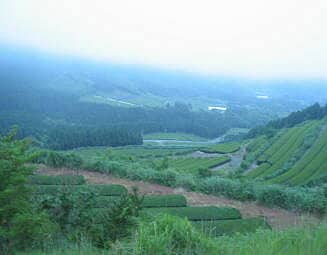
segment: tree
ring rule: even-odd
[[[30,202],[31,190],[27,184],[28,178],[32,173],[33,168],[26,165],[33,157],[28,153],[29,145],[29,140],[14,140],[18,129],[14,129],[6,136],[0,138],[0,254],[10,253],[15,248],[26,248],[26,246],[32,245],[43,240],[54,229],[46,214],[35,212]],[[32,224],[34,228],[28,226]]]

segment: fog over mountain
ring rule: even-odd
[[[117,63],[138,64],[196,72],[232,76],[251,77],[256,79],[277,78],[307,79],[316,78],[327,78],[327,57],[325,47],[327,43],[327,36],[324,32],[327,22],[327,2],[322,0],[309,1],[303,0],[283,0],[269,1],[251,0],[247,1],[237,0],[218,2],[213,0],[195,1],[182,0],[178,1],[168,0],[164,1],[124,0],[117,2],[102,0],[89,1],[69,0],[31,0],[27,1],[13,0],[1,0],[0,5],[0,41],[16,45],[22,45],[54,52],[97,59],[105,59]]]

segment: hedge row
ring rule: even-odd
[[[255,201],[268,206],[277,206],[286,209],[296,211],[304,211],[322,214],[326,213],[327,209],[327,197],[323,187],[309,188],[299,187],[289,188],[279,185],[266,185],[248,181],[244,182],[237,180],[228,179],[217,177],[210,177],[198,183],[197,190],[209,194],[218,195],[222,195],[227,197],[244,201],[249,200]]]
[[[239,211],[234,208],[220,207],[215,207],[212,206],[208,207],[186,207],[174,208],[175,207],[168,208],[147,208],[142,210],[143,214],[152,215],[163,213],[171,214],[176,216],[185,217],[189,220],[195,221],[212,220],[219,220],[236,219],[240,219],[241,215]]]
[[[206,234],[214,236],[231,235],[237,233],[248,233],[255,232],[257,229],[262,228],[267,229],[271,229],[270,225],[267,223],[263,217],[258,217],[254,218],[244,219],[226,220],[206,221],[198,221],[192,222],[195,226]]]
[[[40,175],[32,175],[29,180],[30,184],[47,185],[81,185],[86,183],[84,182],[86,182],[84,177],[80,175],[60,175],[56,176]]]
[[[70,192],[90,192],[94,193],[99,196],[118,196],[128,192],[127,191],[127,190],[124,186],[120,185],[74,185],[70,186],[58,185],[35,185],[34,188],[35,190],[35,194],[41,194],[39,195],[45,194],[54,195],[62,191],[66,190]]]
[[[185,207],[187,206],[187,202],[185,197],[181,195],[148,195],[150,196],[145,196],[142,205],[142,207],[147,208],[151,208],[170,207]],[[95,206],[97,208],[110,208],[114,202],[118,201],[120,197],[118,196],[99,196],[94,200],[96,201]]]

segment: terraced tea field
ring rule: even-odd
[[[168,163],[168,167],[172,168],[178,171],[196,174],[198,174],[198,173],[200,169],[209,169],[226,163],[230,161],[230,158],[227,156],[220,156],[222,157],[206,158],[194,158],[190,157],[174,158],[169,158]]]
[[[255,179],[267,182],[268,183],[275,183],[293,185],[301,185],[325,176],[327,173],[327,165],[326,161],[327,155],[327,130],[320,131],[323,127],[323,122],[313,121],[285,130],[275,138],[272,139],[272,144],[267,147],[267,140],[261,137],[251,144],[250,152],[257,157],[256,161],[259,166],[247,174],[247,178]],[[256,154],[264,147],[267,149],[260,155]],[[313,139],[314,136],[314,142],[311,144],[307,144],[309,139]],[[313,134],[312,137],[308,138],[308,134]],[[317,138],[313,135],[317,133]]]
[[[239,150],[240,148],[240,143],[233,142],[231,143],[223,143],[210,146],[205,148],[203,148],[199,149],[203,152],[208,153],[218,153],[222,154],[233,153]]]
[[[284,183],[292,185],[299,185],[307,183],[311,181],[316,180],[323,177],[323,176],[327,175],[327,128],[321,135],[310,149],[290,170],[283,174],[273,179],[274,183]]]

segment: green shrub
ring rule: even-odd
[[[60,175],[56,176],[38,175],[34,175],[30,177],[29,181],[31,184],[44,185],[81,185],[85,183],[85,180],[83,176],[79,175]]]
[[[168,215],[160,215],[151,222],[142,223],[135,236],[136,238],[131,249],[129,250],[129,254],[142,255],[148,255],[159,254],[163,255],[184,254],[192,255],[201,254],[214,254],[214,246],[209,242],[192,226],[190,222],[184,219],[178,218]],[[127,254],[126,250],[125,252],[121,254]]]
[[[36,160],[33,161],[36,163],[42,163],[55,168],[68,167],[72,169],[79,169],[82,165],[83,161],[82,158],[75,154],[71,153],[62,153],[62,152],[39,150],[38,152],[38,156]]]
[[[197,181],[195,176],[191,174],[179,174],[178,176],[177,174],[175,186],[178,187],[182,187],[188,190],[195,190],[197,187]]]
[[[58,230],[57,225],[50,221],[49,216],[44,212],[40,213],[35,211],[31,211],[29,212],[23,212],[15,217],[12,222],[13,224],[10,235],[11,235],[13,239],[11,244],[16,250],[23,249],[28,249],[38,247],[42,247],[43,242],[49,241]]]
[[[204,168],[200,168],[198,171],[198,175],[202,178],[212,177],[210,176],[212,176],[212,172],[208,169]]]
[[[140,210],[142,201],[143,199],[137,194],[137,190],[133,188],[133,194],[126,194],[122,196],[115,202],[113,206],[106,210],[101,210],[101,213],[94,215],[97,219],[96,221],[102,224],[95,224],[91,224],[88,232],[88,236],[97,247],[105,248],[109,248],[113,243],[119,239],[127,237],[131,234],[133,229],[136,225],[136,221],[135,217],[138,216],[138,211]],[[94,212],[98,212],[95,209]]]
[[[173,170],[169,169],[161,171],[157,172],[156,173],[155,178],[149,181],[151,181],[168,186],[174,186],[176,182],[176,178],[178,174],[178,173]]]
[[[288,197],[285,191],[286,190],[284,190],[277,186],[267,186],[257,190],[257,200],[261,203],[270,206],[278,205],[280,207],[285,208],[289,206],[288,201]]]
[[[94,217],[93,212],[89,209],[94,208],[96,202],[95,198],[96,198],[95,194],[89,191],[85,192],[81,191],[72,192],[68,189],[61,189],[60,192],[54,195],[50,195],[36,196],[33,201],[35,205],[39,210],[46,211],[51,217],[60,227],[62,232],[68,235],[72,235],[78,232],[85,232],[88,227],[92,224]]]
[[[194,221],[203,220],[215,220],[236,219],[240,219],[241,215],[239,211],[235,208],[215,207],[211,206],[209,207],[186,207],[172,208],[174,207],[168,208],[151,208],[143,209],[142,212],[149,215],[155,215],[160,213],[164,213],[171,214],[176,216],[185,217],[190,220]]]
[[[198,229],[209,235],[216,236],[227,235],[231,235],[237,233],[247,233],[254,232],[260,228],[268,229],[272,229],[262,217],[258,217],[256,218],[243,219],[227,220],[205,221],[197,221],[193,223]]]
[[[198,189],[204,193],[220,195],[224,195],[224,196],[243,201],[250,200],[255,200],[256,196],[254,189],[254,184],[250,182],[242,182],[238,180],[235,180],[218,177],[213,177],[202,180],[198,185]]]

